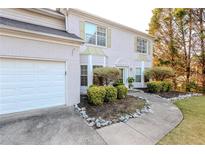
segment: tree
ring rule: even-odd
[[[199,68],[198,68],[196,73],[198,74],[198,73],[202,75],[198,76],[199,79],[200,77],[199,83],[201,80],[202,86],[205,92],[205,10],[204,8],[200,8],[198,9],[193,9],[193,13],[195,25],[194,27],[195,35],[194,39],[195,43],[194,50],[194,55],[196,58],[197,63]]]
[[[160,8],[160,9],[153,9],[153,15],[150,22],[149,27],[149,33],[155,37],[154,52],[154,66],[166,66],[174,68],[175,72],[175,77],[174,75],[173,80],[175,90],[178,84],[180,86],[183,85],[187,85],[197,78],[197,84],[201,84],[205,90],[205,9],[201,8],[189,9],[191,8],[181,8],[171,9],[167,8],[165,9]]]

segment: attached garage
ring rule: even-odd
[[[1,90],[0,103],[1,101],[0,108],[0,114],[2,114],[22,111],[60,105],[65,105],[65,62],[36,60],[14,59],[0,58],[0,80]]]
[[[62,105],[71,106],[80,102],[80,67],[79,48],[83,41],[77,36],[66,31],[38,25],[0,17],[0,71],[0,115],[18,112],[57,106]]]

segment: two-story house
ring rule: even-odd
[[[104,66],[116,67],[121,70],[121,77],[125,85],[127,85],[127,77],[135,77],[134,87],[145,87],[144,70],[152,66],[152,47],[153,39],[150,35],[92,14],[75,9],[57,9],[56,11],[48,9],[0,9],[0,100],[0,114],[16,112],[33,109],[62,105],[72,105],[80,102],[80,93],[85,93],[87,87],[93,83],[93,69],[97,67],[106,67]]]

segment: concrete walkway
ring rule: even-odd
[[[98,134],[102,137],[107,144],[143,144],[141,145],[148,144],[155,144],[164,136],[170,131],[177,126],[183,118],[182,114],[178,108],[173,104],[165,100],[155,96],[143,93],[144,92],[134,92],[129,94],[135,96],[140,96],[148,99],[150,102],[153,113],[146,113],[148,114],[142,116],[141,118],[131,119],[126,123],[119,123],[111,125],[110,126],[99,129],[97,129]]]

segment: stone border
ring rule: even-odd
[[[156,94],[148,93],[145,94],[148,94],[159,98],[172,102],[174,102],[178,100],[181,100],[190,98],[194,96],[201,96],[204,94],[196,93],[190,93],[183,95],[179,95],[178,97],[166,98],[160,96]],[[132,93],[132,91],[135,92],[140,92],[145,93],[145,92],[141,90],[130,90]]]
[[[122,122],[126,123],[129,119],[134,118],[139,118],[145,114],[146,113],[153,113],[153,112],[150,106],[149,102],[146,98],[138,97],[139,99],[143,99],[145,102],[145,106],[141,109],[136,109],[136,112],[123,115],[121,115],[118,119],[112,120],[107,120],[100,118],[102,117],[95,118],[97,117],[89,117],[86,113],[86,109],[85,107],[79,108],[77,104],[74,105],[74,109],[78,114],[79,112],[80,117],[81,117],[87,121],[88,126],[98,128],[104,127],[110,125],[114,123]]]

